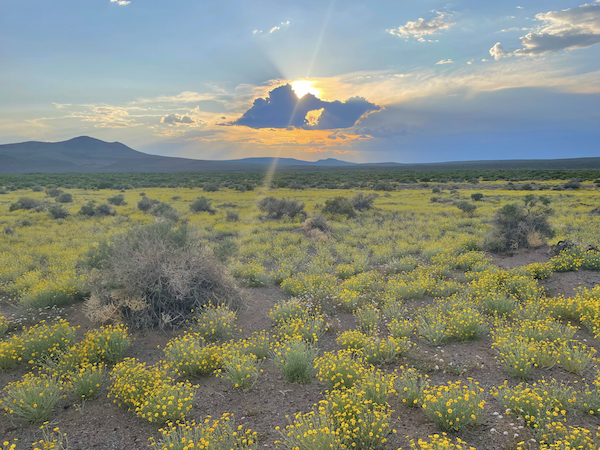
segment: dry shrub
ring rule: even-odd
[[[318,242],[322,242],[327,240],[331,237],[330,236],[329,234],[325,233],[318,229],[312,229],[307,232],[307,237],[312,240]]]
[[[136,229],[114,238],[113,244],[100,246],[97,254],[89,254],[95,267],[90,276],[91,297],[86,303],[86,314],[92,320],[100,322],[124,321],[137,328],[178,326],[193,315],[193,311],[208,305],[225,305],[232,309],[238,309],[241,304],[240,295],[227,269],[212,256],[211,252],[197,245],[185,224],[176,228],[172,222],[161,222]]]
[[[332,233],[332,228],[323,215],[319,213],[314,216],[310,218],[306,219],[302,225],[302,228],[308,238],[319,242],[324,241],[330,238]]]
[[[332,230],[330,225],[322,214],[316,214],[316,215],[304,221],[302,225],[303,230],[307,233],[312,230],[317,229],[325,233],[331,233]]]
[[[552,210],[548,207],[550,200],[542,196],[538,197],[530,194],[523,198],[523,204],[508,204],[497,210],[491,223],[492,227],[484,239],[484,247],[490,251],[498,251],[521,248],[530,246],[529,237],[538,234],[538,239],[533,241],[534,242],[554,236],[554,232],[547,218],[552,214]]]
[[[527,235],[527,239],[528,247],[531,248],[537,248],[541,247],[545,245],[545,242],[542,236],[539,232],[534,232]]]

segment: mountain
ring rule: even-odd
[[[75,173],[90,172],[179,172],[241,170],[257,170],[257,166],[248,164],[240,163],[231,164],[223,161],[209,161],[151,155],[134,150],[119,142],[110,143],[89,137],[83,136],[66,141],[53,143],[45,142],[28,142],[0,145],[0,173],[60,173],[71,172]]]
[[[575,169],[600,169],[600,157],[545,160],[527,160],[463,161],[411,164],[389,163],[374,163],[360,164],[342,161],[331,158],[312,162],[299,160],[292,158],[249,158],[225,161],[201,160],[151,155],[137,151],[119,142],[110,143],[89,137],[82,136],[67,141],[51,143],[35,141],[0,145],[0,173],[74,173],[95,172],[99,173],[122,172],[189,172],[212,171],[265,171],[276,161],[278,170],[285,171],[309,170],[316,171],[339,170],[402,170],[406,171],[427,170],[453,170],[552,169],[556,170]]]
[[[305,166],[333,166],[337,167],[348,166],[355,166],[360,164],[338,160],[333,158],[321,159],[315,162],[299,160],[292,158],[257,157],[253,157],[251,158],[238,159],[232,160],[227,160],[230,162],[235,162],[255,164],[263,164],[270,165],[275,162],[279,165],[294,166],[300,165]]]

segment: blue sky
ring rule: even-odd
[[[205,159],[223,159],[256,156],[282,156],[310,160],[331,157],[355,161],[425,162],[476,159],[534,158],[600,156],[600,2],[519,0],[515,2],[459,1],[292,1],[90,0],[84,1],[0,0],[0,143],[34,140],[57,141],[83,135],[119,142],[149,153]],[[300,101],[284,86],[289,83],[297,94],[309,91]]]

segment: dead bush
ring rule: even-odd
[[[538,232],[537,231],[527,235],[527,243],[529,248],[539,248],[543,246],[544,246],[545,242],[542,235]]]
[[[302,226],[303,230],[307,233],[312,230],[317,229],[324,233],[328,234],[332,232],[331,227],[325,218],[322,214],[317,214],[310,218],[306,219]]]
[[[197,245],[185,223],[176,228],[172,222],[165,221],[136,229],[114,238],[112,243],[99,246],[97,251],[89,254],[89,266],[96,267],[90,274],[91,297],[86,304],[86,313],[89,318],[100,322],[123,321],[134,327],[143,328],[181,325],[199,309],[207,305],[225,305],[232,309],[238,309],[241,305],[240,295],[228,271],[210,252]]]
[[[330,237],[330,235],[324,232],[317,228],[313,229],[312,229],[307,232],[307,237],[312,240],[318,242],[322,242],[328,240]]]

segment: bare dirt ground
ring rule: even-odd
[[[233,413],[237,422],[259,433],[261,448],[273,448],[279,436],[274,427],[286,427],[287,416],[310,411],[322,397],[327,387],[316,379],[309,385],[290,384],[284,381],[281,373],[269,359],[262,366],[263,371],[253,388],[245,392],[233,389],[226,380],[212,376],[193,380],[198,386],[195,403],[188,419],[201,421],[208,415],[217,417],[224,413]],[[102,449],[136,450],[148,448],[148,437],[159,437],[158,427],[115,405],[106,395],[110,381],[107,376],[99,399],[76,405],[72,398],[65,398],[56,407],[51,423],[67,433],[71,450]],[[491,387],[503,384],[507,377],[496,360],[491,339],[488,335],[479,341],[468,343],[453,343],[440,347],[430,346],[418,337],[413,338],[415,344],[405,357],[384,369],[392,371],[403,365],[412,365],[428,375],[431,385],[473,377],[487,392]],[[506,415],[498,402],[488,394],[485,420],[476,427],[456,435],[480,450],[510,448],[517,442],[533,438],[533,433],[514,418]],[[241,338],[262,330],[272,331],[272,323],[267,314],[273,305],[286,297],[278,287],[244,289],[247,305],[238,312],[238,330],[233,337]],[[393,410],[392,427],[398,432],[389,436],[387,449],[408,448],[410,439],[440,432],[421,409],[406,406],[395,396],[389,402]],[[27,310],[15,304],[8,296],[0,294],[0,312],[20,324],[31,324],[43,319],[61,317],[78,327],[78,339],[94,325],[83,315],[81,303],[52,310]],[[134,340],[126,355],[152,364],[161,360],[166,343],[180,332],[152,330],[132,333]],[[578,285],[590,287],[600,282],[598,272],[573,272],[556,274],[540,283],[550,291],[570,296]],[[0,416],[0,441],[18,438],[24,445],[40,439],[39,426],[6,416]],[[533,251],[518,251],[511,255],[496,256],[493,261],[500,267],[509,268],[550,259],[546,250],[540,249]],[[536,369],[532,379],[551,378],[572,383],[579,378],[555,366],[549,370]],[[342,331],[357,326],[352,314],[335,310],[332,315]],[[29,370],[22,364],[18,369],[0,374],[0,387],[17,380]],[[321,352],[338,348],[335,331],[326,334],[318,341]],[[575,418],[576,424],[594,430],[600,425],[594,417],[581,415]],[[576,337],[600,350],[600,343],[584,330],[579,330]],[[408,310],[414,310],[434,300],[427,298],[417,301],[406,301]],[[594,374],[591,368],[585,377],[592,378]],[[509,378],[509,384],[516,385],[516,380]]]
[[[506,253],[497,254],[493,255],[493,263],[499,267],[506,270],[512,269],[517,267],[534,263],[543,263],[547,262],[551,259],[550,248],[546,246],[536,249],[521,249]]]

